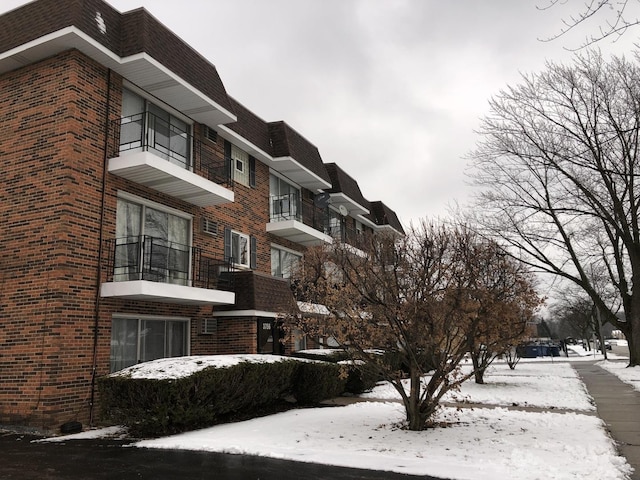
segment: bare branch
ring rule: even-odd
[[[567,48],[567,50],[574,51],[582,50],[592,46],[606,39],[610,39],[614,42],[618,41],[629,29],[640,24],[640,18],[633,16],[629,17],[630,0],[591,0],[584,3],[583,9],[562,19],[562,26],[559,32],[546,38],[539,39],[540,41],[547,42],[555,41],[590,22],[598,22],[596,28],[598,33],[592,34],[587,34],[583,42],[575,48]],[[538,10],[552,10],[559,5],[564,5],[567,1],[559,0],[549,0],[547,4],[537,6]]]

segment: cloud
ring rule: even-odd
[[[177,8],[174,0],[108,0],[117,10],[126,11],[142,6],[216,66],[229,93],[266,121],[284,120],[318,147],[325,161],[337,163],[358,181],[366,198],[383,201],[396,211],[405,224],[422,217],[446,214],[447,206],[456,200],[464,203],[470,191],[466,184],[464,156],[475,146],[478,119],[487,112],[488,99],[506,85],[519,83],[521,73],[543,70],[545,60],[565,60],[571,58],[563,40],[545,43],[538,40],[558,32],[570,5],[560,5],[548,11],[539,11],[536,1],[493,0],[487,3],[476,0],[333,0],[311,1],[289,0],[190,0],[185,8]],[[600,45],[605,51],[632,52],[632,35],[622,43]],[[3,0],[2,11],[23,4],[27,0]]]

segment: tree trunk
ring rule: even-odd
[[[421,381],[420,372],[418,368],[412,365],[410,368],[410,393],[405,405],[406,414],[409,431],[421,431],[425,429],[427,421],[435,411],[435,407],[431,403],[430,399],[420,403],[421,385]]]
[[[635,318],[627,318],[628,327],[624,333],[627,339],[629,351],[629,366],[632,367],[640,365],[640,328],[634,328],[636,323],[640,323],[640,318],[637,322]]]
[[[479,354],[475,352],[471,352],[472,363],[473,365],[475,382],[478,384],[484,384],[484,375],[486,367],[482,366],[479,358]]]
[[[420,416],[419,400],[420,398],[420,379],[419,372],[415,365],[411,365],[409,374],[410,376],[410,389],[407,406],[405,404],[409,429],[413,431],[419,431],[424,429],[424,421],[421,425]]]

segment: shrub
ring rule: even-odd
[[[350,357],[344,349],[323,349],[321,350],[309,350],[293,352],[292,355],[297,358],[301,358],[305,359],[322,361],[336,363],[346,360]]]
[[[128,426],[131,434],[144,437],[170,434],[220,423],[227,416],[238,413],[249,414],[279,402],[293,390],[293,381],[298,365],[294,360],[271,363],[255,363],[243,362],[227,368],[207,368],[185,378],[156,380],[150,379],[137,379],[120,376],[107,376],[99,379],[101,413],[106,420]]]
[[[293,394],[300,405],[315,405],[326,399],[338,396],[344,392],[346,380],[341,377],[341,366],[335,363],[323,362],[300,362],[295,377],[293,384]]]
[[[359,394],[371,390],[381,378],[376,372],[374,367],[366,364],[362,365],[347,364],[350,358],[348,353],[342,349],[336,349],[334,350],[322,350],[317,353],[312,350],[292,353],[295,357],[337,363],[341,363],[342,367],[341,372],[341,376],[346,378],[344,391],[353,394]]]
[[[363,365],[342,365],[349,370],[346,370],[348,374],[344,391],[352,394],[360,394],[371,390],[377,383],[381,379],[375,368],[367,364]]]
[[[127,426],[132,435],[140,437],[160,436],[209,426],[238,418],[246,419],[281,408],[285,398],[292,394],[300,405],[314,405],[323,400],[343,394],[345,381],[340,375],[341,367],[336,363],[299,361],[292,359],[271,363],[256,363],[244,362],[225,368],[208,367],[187,377],[175,379],[138,379],[120,375],[101,377],[98,381],[100,403],[103,419],[109,422]]]

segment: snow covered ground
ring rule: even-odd
[[[622,381],[631,385],[636,390],[640,391],[640,367],[627,368],[627,362],[619,362],[603,361],[598,363],[599,366],[619,377]]]
[[[174,436],[137,442],[136,447],[185,449],[261,455],[294,460],[457,479],[485,479],[508,478],[516,480],[551,478],[560,480],[590,478],[624,480],[630,469],[625,459],[618,455],[600,420],[593,414],[594,408],[581,382],[565,357],[564,359],[523,361],[512,371],[504,363],[497,363],[487,372],[485,385],[476,385],[472,380],[464,384],[461,392],[448,396],[447,402],[460,402],[461,409],[454,406],[443,408],[437,417],[443,426],[422,432],[412,432],[399,428],[405,414],[396,394],[388,385],[380,385],[357,402],[343,407],[300,409],[243,422],[228,424]],[[470,404],[483,404],[486,408],[465,408]],[[522,411],[507,407],[539,407]],[[583,358],[578,351],[574,360]]]

